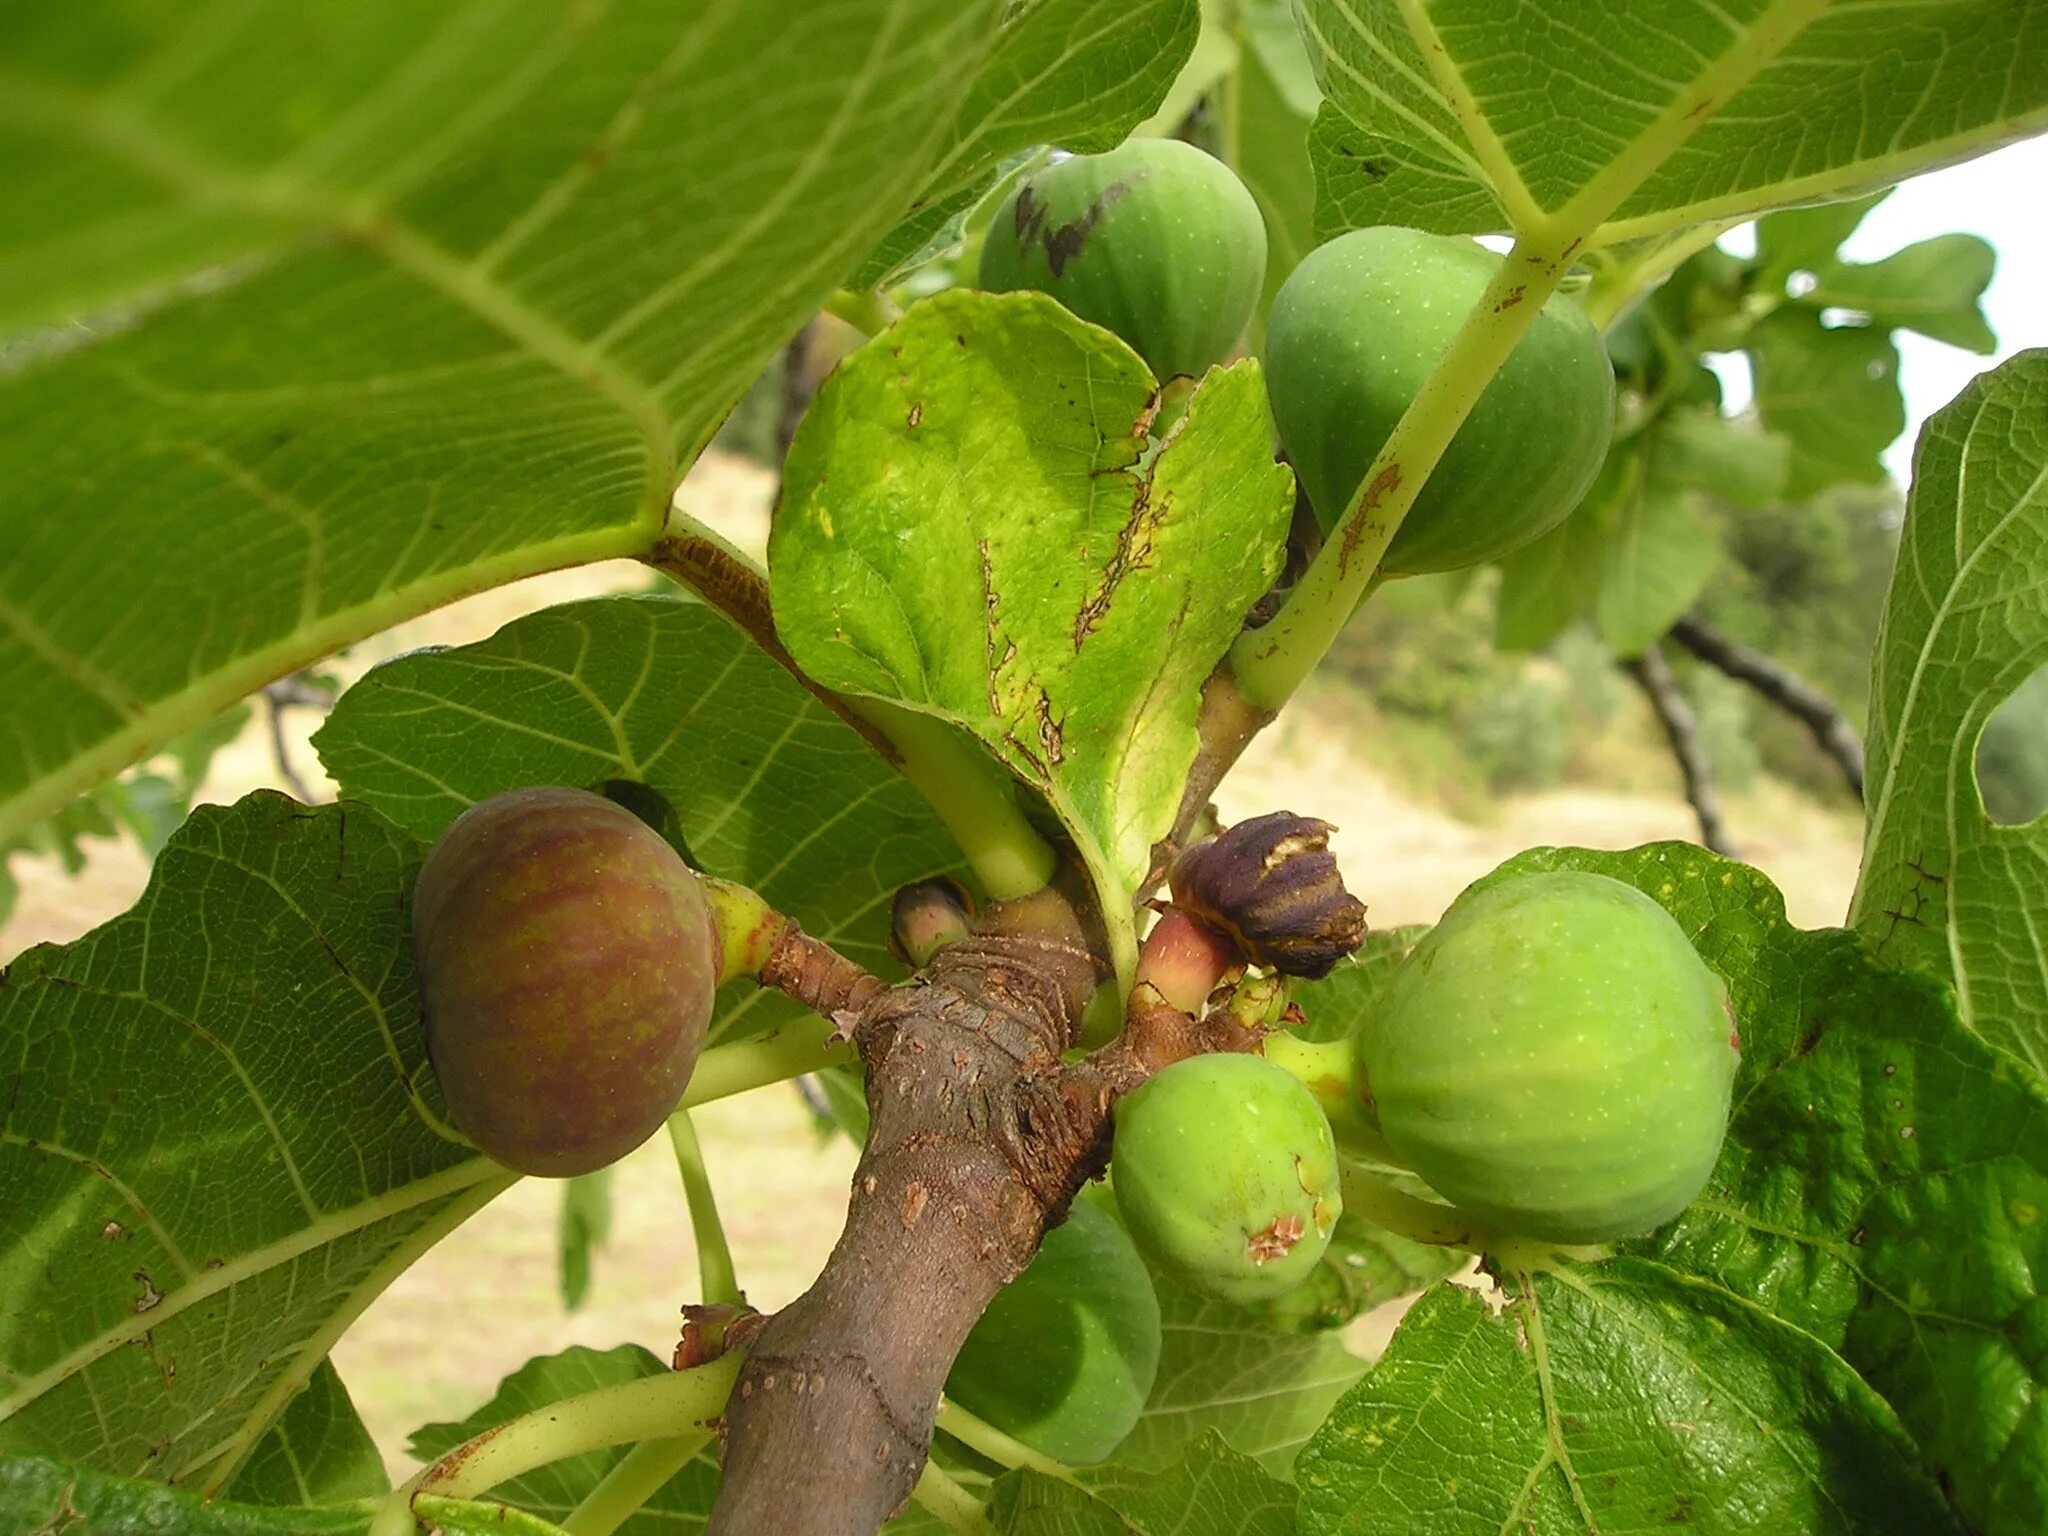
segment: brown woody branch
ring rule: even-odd
[[[1697,616],[1687,615],[1674,624],[1669,635],[1699,659],[1754,689],[1758,694],[1805,725],[1819,747],[1837,764],[1851,793],[1860,800],[1864,792],[1864,748],[1859,734],[1830,699],[1774,660],[1727,636]]]
[[[1712,779],[1711,765],[1692,709],[1657,645],[1652,644],[1638,657],[1622,665],[1643,690],[1662,725],[1681,772],[1686,797],[1695,812],[1702,844],[1713,852],[1732,857],[1736,853],[1723,818]]]
[[[1021,1272],[1082,1185],[1106,1166],[1114,1101],[1162,1064],[1202,1050],[1248,1048],[1257,1036],[1218,1012],[1200,1022],[1141,993],[1123,1035],[1088,1059],[1063,1063],[1102,971],[1069,902],[1051,892],[991,908],[972,935],[939,951],[924,976],[870,998],[853,1029],[866,1072],[871,1126],[854,1178],[847,1225],[817,1283],[761,1329],[725,1413],[723,1482],[706,1536],[867,1536],[905,1504],[925,1462],[941,1387],[965,1338],[999,1288]]]

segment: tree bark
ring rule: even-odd
[[[1141,989],[1122,1036],[1081,1062],[1062,1063],[1102,972],[1071,907],[1052,891],[993,908],[973,935],[940,951],[922,977],[874,997],[854,1024],[872,1122],[853,1180],[847,1225],[816,1284],[760,1330],[723,1419],[723,1481],[705,1536],[868,1536],[904,1505],[926,1461],[940,1390],[966,1336],[1000,1288],[1021,1273],[1085,1181],[1107,1166],[1113,1102],[1161,1065],[1202,1050],[1251,1048],[1259,1037],[1216,1010],[1199,1022]]]
[[[1652,644],[1639,657],[1622,664],[1647,696],[1666,734],[1681,771],[1686,797],[1696,814],[1702,845],[1715,852],[1732,858],[1736,852],[1722,815],[1712,780],[1711,765],[1698,731],[1697,719],[1657,645]]]
[[[1860,801],[1864,792],[1864,749],[1860,736],[1831,700],[1776,661],[1726,636],[1696,616],[1688,615],[1675,622],[1669,635],[1699,659],[1747,685],[1805,725],[1821,749],[1838,765],[1851,793]]]
[[[871,1125],[854,1180],[846,1228],[816,1285],[766,1324],[750,1351],[725,1418],[724,1481],[707,1536],[866,1536],[903,1505],[925,1462],[940,1389],[965,1336],[998,1290],[1029,1262],[1046,1227],[1105,1160],[1109,1095],[1100,1075],[1063,1068],[1059,1055],[1071,1042],[1098,974],[1077,922],[1045,901],[1026,901],[982,932],[941,952],[923,980],[883,993],[863,1010],[854,1033],[866,1069]]]

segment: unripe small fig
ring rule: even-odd
[[[1330,1127],[1309,1091],[1291,1074],[1258,1056],[1225,1052],[1188,1058],[1162,1069],[1117,1103],[1112,1168],[1118,1207],[1141,1251],[1156,1267],[1205,1295],[1243,1303],[1281,1294],[1304,1281],[1324,1252],[1341,1209],[1337,1159]]]
[[[1044,1455],[1075,1466],[1105,1460],[1129,1434],[1144,1410],[1158,1367],[1162,1340],[1159,1308],[1152,1281],[1128,1233],[1086,1193],[1073,1203],[1066,1221],[1050,1231],[1030,1265],[996,1296],[968,1337],[947,1379],[946,1394],[961,1406]]]
[[[1365,1081],[1382,1132],[1394,1151],[1445,1199],[1508,1235],[1565,1243],[1602,1242],[1643,1233],[1678,1215],[1704,1188],[1723,1141],[1740,1047],[1726,988],[1663,907],[1634,887],[1599,874],[1563,871],[1514,876],[1464,893],[1393,975],[1358,1036]]]
[[[1281,442],[1324,529],[1339,520],[1385,442],[1504,260],[1472,240],[1378,226],[1344,234],[1308,254],[1275,296],[1268,319],[1264,362],[1272,412]],[[1488,563],[1547,532],[1573,510],[1601,468],[1613,427],[1613,368],[1599,333],[1573,299],[1554,294],[1538,312],[1423,484],[1381,563],[1388,574],[1436,573]]]
[[[1114,332],[1138,353],[1162,383],[1178,375],[1197,375],[1228,357],[1251,317],[1264,283],[1266,240],[1263,218],[1251,194],[1226,165],[1185,142],[1166,139],[1133,139],[1108,153],[1064,158],[1026,177],[997,210],[983,246],[978,281],[988,291],[1036,290],[1049,294],[1076,316]]]
[[[629,811],[598,795],[565,788],[527,788],[499,794],[466,810],[440,835],[422,867],[414,895],[413,928],[429,1056],[454,1124],[487,1155],[522,1173],[569,1177],[613,1162],[656,1131],[679,1102],[705,1037],[720,968],[720,942],[699,878],[665,840]]]

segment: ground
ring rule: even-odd
[[[426,1257],[377,1300],[335,1351],[335,1360],[388,1460],[401,1469],[406,1434],[423,1421],[467,1414],[522,1360],[576,1343],[605,1346],[632,1339],[666,1357],[675,1342],[679,1305],[695,1295],[695,1253],[664,1137],[625,1160],[614,1178],[615,1227],[584,1308],[565,1314],[556,1291],[558,1188],[547,1181],[525,1180]],[[1693,833],[1692,817],[1673,786],[1666,795],[1618,795],[1582,788],[1511,800],[1483,827],[1456,820],[1390,784],[1368,764],[1342,718],[1342,697],[1317,693],[1259,740],[1217,797],[1226,821],[1281,807],[1335,822],[1339,862],[1378,926],[1433,920],[1466,884],[1520,849],[1543,843],[1619,848]],[[697,1123],[743,1284],[754,1303],[769,1310],[794,1298],[818,1271],[838,1232],[855,1155],[843,1138],[820,1138],[794,1090],[782,1085],[700,1110]],[[1768,783],[1728,807],[1745,855],[1780,884],[1794,922],[1819,927],[1842,920],[1859,856],[1856,824]],[[65,942],[124,909],[140,891],[147,867],[134,847],[99,845],[83,874],[68,879],[53,865],[15,861],[24,892],[12,919],[0,929],[0,963],[34,942]],[[642,569],[622,563],[532,579],[456,604],[354,648],[336,670],[351,679],[382,658],[424,645],[468,643],[535,607],[647,583]],[[743,544],[760,546],[772,479],[741,460],[708,455],[683,487],[680,503]],[[220,802],[280,781],[260,714],[214,765],[202,797]],[[293,760],[318,789],[331,794],[304,739],[316,721],[300,711],[287,724]],[[1384,1319],[1358,1337],[1365,1346],[1384,1334]]]

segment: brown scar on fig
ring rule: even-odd
[[[1283,1258],[1293,1249],[1303,1236],[1306,1228],[1303,1218],[1296,1213],[1274,1218],[1265,1228],[1247,1234],[1246,1255],[1256,1265]]]

